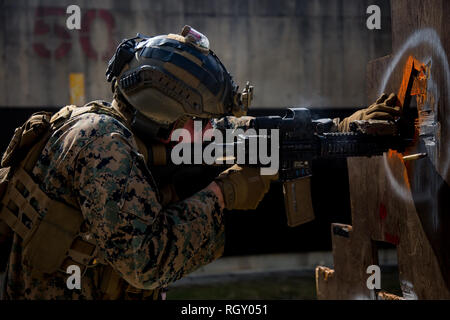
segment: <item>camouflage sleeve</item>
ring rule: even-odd
[[[222,213],[216,196],[212,191],[203,190],[186,199],[163,208],[159,203],[151,175],[142,157],[125,137],[117,132],[101,136],[86,146],[79,154],[74,181],[74,185],[78,192],[82,211],[88,221],[103,257],[128,282],[135,287],[145,289],[152,289],[163,286],[180,278],[184,275],[217,258],[223,253],[224,241],[224,229],[222,221]]]

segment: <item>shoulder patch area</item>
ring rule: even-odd
[[[132,137],[132,133],[123,123],[112,116],[106,114],[92,113],[85,113],[70,120],[63,126],[59,130],[66,132],[71,136],[74,135],[81,139],[87,139],[89,140],[97,138],[107,134],[116,133],[122,135],[127,139]]]

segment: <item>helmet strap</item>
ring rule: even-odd
[[[145,142],[151,140],[156,140],[165,141],[169,138],[172,131],[173,124],[168,127],[162,125],[150,119],[137,110],[136,111],[134,119],[131,125],[134,134],[136,134],[139,138]]]

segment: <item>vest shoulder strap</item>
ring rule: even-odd
[[[105,114],[110,116],[114,118],[123,124],[128,130],[132,131],[129,120],[118,110],[109,103],[101,100],[96,100],[88,103],[82,107],[78,107],[74,105],[70,105],[63,108],[54,115],[53,115],[50,122],[54,131],[60,127],[68,120],[86,113],[90,113]],[[147,147],[144,142],[135,135],[134,136],[135,141],[139,152],[143,155],[146,162],[148,161],[148,151]]]

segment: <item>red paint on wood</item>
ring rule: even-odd
[[[97,53],[93,48],[90,40],[89,35],[83,35],[85,36],[80,36],[80,41],[83,51],[88,57],[89,58],[96,60],[97,58]]]
[[[45,34],[49,32],[50,32],[50,28],[43,20],[39,19],[40,20],[36,20],[34,28],[34,35],[40,35]]]
[[[79,34],[79,39],[82,50],[87,57],[96,61],[100,55],[104,61],[108,61],[115,49],[115,42],[113,38],[113,33],[115,26],[114,16],[108,10],[102,9],[88,9],[85,13],[81,21],[82,25]],[[46,22],[47,17],[52,16],[65,16],[65,7],[37,7],[35,13],[36,18],[33,33],[36,36],[55,36],[62,41],[56,49],[52,50],[47,48],[45,38],[40,42],[36,42],[33,46],[34,51],[41,57],[46,58],[52,58],[60,59],[68,54],[72,47],[71,37],[72,33],[67,30],[66,26],[57,22],[53,22],[53,31],[49,24],[51,20]],[[106,25],[109,47],[103,52],[98,52],[92,44],[90,32],[92,28],[92,24],[96,18],[100,18]]]
[[[387,216],[387,211],[385,205],[382,203],[380,203],[379,210],[379,215],[381,219],[382,220],[386,218]]]
[[[55,23],[53,27],[54,33],[57,37],[62,39],[66,39],[70,38],[70,35],[66,26],[62,26]]]
[[[66,55],[69,51],[71,48],[71,44],[66,42],[67,43],[63,43],[56,49],[55,53],[55,57],[56,59],[60,59]]]
[[[395,245],[398,245],[399,243],[399,237],[395,235],[385,232],[384,235],[384,241],[391,243]]]
[[[65,15],[65,8],[61,7],[37,7],[35,13],[36,16],[38,17],[49,16],[53,16],[57,15],[58,16]]]
[[[34,51],[41,57],[46,58],[50,58],[51,56],[51,52],[41,43],[34,43],[33,46]]]
[[[108,41],[109,45],[107,50],[103,53],[102,58],[105,61],[109,61],[110,58],[113,54],[115,50],[115,44],[113,36],[113,31],[115,27],[115,22],[114,18],[110,12],[104,9],[97,9],[98,13],[98,15],[105,23],[107,27]]]

